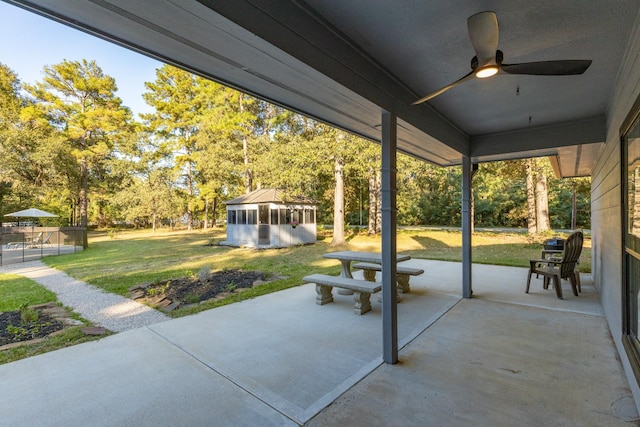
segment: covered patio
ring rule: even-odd
[[[377,335],[366,334],[366,345],[340,355],[341,361],[359,360],[354,369],[347,369],[338,384],[344,384],[379,354],[390,365],[377,368],[371,375],[387,372],[369,385],[365,379],[344,395],[344,411],[340,412],[341,399],[333,405],[338,418],[356,420],[355,402],[368,400],[378,422],[404,404],[392,399],[386,385],[404,377],[411,385],[391,389],[408,400],[413,411],[437,418],[445,402],[454,402],[460,417],[481,418],[490,426],[499,412],[529,421],[548,415],[539,424],[588,424],[627,393],[624,376],[640,403],[640,344],[638,329],[638,278],[625,270],[626,256],[640,257],[639,253],[624,252],[627,226],[623,214],[620,135],[635,123],[640,109],[640,4],[635,1],[595,2],[555,1],[489,1],[371,2],[364,0],[167,1],[163,2],[8,0],[13,3],[98,36],[381,143],[383,184],[382,253],[384,302]],[[470,194],[474,165],[485,161],[551,156],[558,176],[592,176],[593,277],[604,315],[571,311],[568,298],[560,307],[532,307],[484,299],[483,278],[472,263]],[[454,308],[408,346],[403,348],[403,312],[410,302],[395,305],[395,286],[396,152],[403,152],[440,166],[463,165],[463,263],[450,273],[459,296]],[[412,103],[469,73],[475,52],[467,30],[467,19],[482,11],[495,11],[500,25],[499,48],[506,64],[570,60],[593,61],[584,74],[565,76],[499,74],[489,80],[472,79],[423,104]],[[287,419],[301,421],[335,386],[309,398],[304,385],[346,365],[330,359],[330,368],[307,356],[290,357],[284,342],[280,353],[282,369],[266,376],[283,391],[295,377],[293,401],[285,399]],[[305,329],[303,338],[320,343],[313,355],[340,351],[350,343],[335,340],[354,330],[349,322],[366,322],[370,315],[337,323],[338,332],[325,326]],[[213,358],[217,348],[213,335],[211,341],[200,339],[190,351],[207,370],[221,362]],[[249,350],[272,351],[274,347],[256,338],[255,345],[224,353],[238,357],[260,357]],[[536,362],[536,372],[554,369],[544,380],[500,382],[502,376],[519,379]],[[256,371],[234,383],[249,392],[250,399],[263,396],[243,384],[256,382],[265,371]],[[536,411],[526,404],[528,396],[555,396]],[[316,371],[311,378],[295,375],[296,361],[314,361],[305,372]],[[412,362],[415,353],[426,357],[429,348],[441,356],[421,366]],[[185,323],[181,335],[198,334],[198,325]],[[592,352],[606,352],[605,360],[591,365]],[[418,318],[425,323],[430,317],[421,304]],[[195,318],[223,313],[233,318],[235,310],[216,311]],[[431,392],[406,397],[412,387]],[[282,331],[275,328],[263,332],[272,339]],[[572,398],[591,389],[595,395]],[[614,382],[611,395],[601,390]],[[288,321],[299,324],[303,312]],[[621,374],[616,357],[620,357],[625,374]],[[460,369],[466,360],[473,370]],[[360,398],[349,394],[360,387]],[[617,352],[610,352],[612,336]],[[407,375],[417,365],[419,374]],[[270,410],[277,407],[266,397]],[[170,376],[160,384],[172,384]],[[446,384],[433,384],[440,377]]]
[[[314,285],[309,284],[202,313],[117,334],[107,338],[0,366],[0,410],[7,425],[231,425],[235,426],[328,425],[558,425],[625,426],[638,415],[590,276],[583,274],[583,291],[578,298],[568,295],[564,301],[558,300],[552,290],[542,290],[542,280],[536,280],[530,294],[524,294],[527,269],[474,265],[474,280],[484,290],[472,299],[462,299],[458,277],[460,263],[414,260],[408,262],[425,270],[425,274],[412,279],[412,289],[398,306],[400,364],[385,365],[380,355],[382,314],[381,305],[374,301],[372,311],[362,316],[353,313],[351,296],[336,295],[333,304],[316,306]]]

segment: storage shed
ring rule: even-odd
[[[226,202],[227,222],[227,240],[221,243],[232,246],[274,247],[283,247],[307,243],[312,243],[316,241],[316,217],[317,203],[307,197],[288,197],[285,192],[279,189],[259,189]]]

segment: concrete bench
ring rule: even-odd
[[[370,298],[371,294],[380,291],[382,287],[380,283],[366,281],[343,277],[320,274],[312,274],[303,278],[303,281],[316,284],[316,304],[323,305],[333,301],[332,290],[333,287],[352,290],[354,293],[354,312],[361,315],[371,310]]]
[[[403,293],[410,293],[409,276],[415,276],[423,274],[425,270],[402,266],[397,266],[397,278],[398,290]],[[353,268],[362,269],[365,280],[370,281],[375,281],[375,276],[376,272],[381,271],[383,267],[379,264],[371,263],[365,263],[364,262],[353,264]]]

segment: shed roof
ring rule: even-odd
[[[317,204],[316,201],[304,196],[290,196],[280,189],[259,189],[230,200],[226,202],[226,205],[253,204],[262,203],[283,203],[306,204]]]

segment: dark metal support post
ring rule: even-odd
[[[462,162],[462,253],[462,294],[463,298],[471,298],[472,292],[472,237],[471,228],[473,219],[471,213],[472,177],[472,165],[470,157],[463,155]]]
[[[396,174],[397,118],[394,114],[384,111],[382,115],[382,242],[382,285],[383,357],[384,361],[389,364],[394,364],[398,362],[397,292],[397,274],[396,259],[397,255],[396,240]]]

